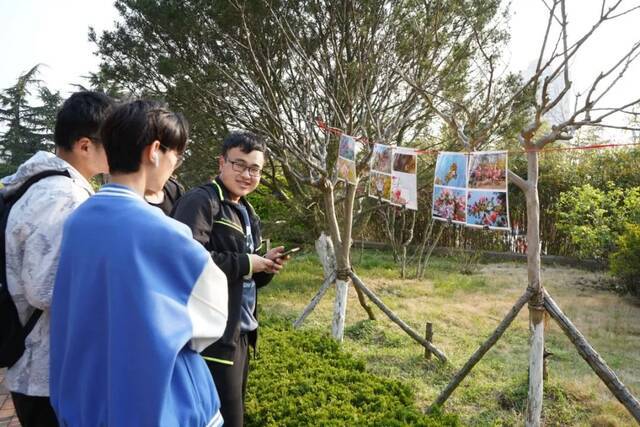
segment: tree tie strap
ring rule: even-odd
[[[336,272],[336,276],[337,280],[346,281],[349,279],[351,270],[348,268],[344,268],[346,269],[337,269]]]

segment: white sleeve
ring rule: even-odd
[[[33,193],[31,198],[27,215],[29,219],[24,226],[23,257],[22,268],[19,274],[21,282],[24,286],[24,293],[28,303],[33,306],[40,309],[46,309],[50,307],[52,298],[54,281],[57,270],[63,233],[64,224],[69,215],[89,196],[85,193],[70,191],[55,191]]]
[[[223,336],[226,325],[228,312],[228,292],[226,275],[214,264],[211,258],[207,256],[207,262],[192,291],[187,304],[187,309],[192,325],[192,338],[189,346],[195,351],[200,352]]]

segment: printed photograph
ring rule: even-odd
[[[509,229],[508,215],[507,192],[485,191],[469,191],[467,203],[467,224],[471,225],[486,226],[493,228]]]
[[[391,189],[392,177],[389,175],[382,174],[374,172],[371,172],[369,186],[369,196],[389,201],[391,197]]]
[[[339,147],[339,157],[353,161],[355,161],[356,142],[354,138],[350,136],[342,134],[340,138]]]
[[[371,169],[375,171],[391,174],[393,150],[391,146],[384,145],[380,144],[375,144],[374,146],[372,158]]]
[[[397,172],[405,173],[410,174],[416,174],[416,154],[404,154],[398,150],[394,154],[393,170]]]
[[[436,166],[434,182],[435,185],[440,185],[465,188],[467,184],[467,178],[466,174],[467,168],[467,155],[460,153],[441,152],[438,156]]]
[[[415,175],[403,174],[405,175],[393,175],[392,178],[390,203],[406,207],[408,209],[417,210],[418,206],[417,197],[417,180]]]
[[[356,184],[356,166],[355,162],[347,160],[342,158],[337,158],[337,168],[338,178],[353,184]]]
[[[469,162],[469,188],[482,189],[507,190],[507,152],[490,152],[488,153],[472,153]]]
[[[466,223],[466,207],[467,195],[466,190],[460,189],[454,189],[437,186],[434,185],[432,214],[434,219],[445,220],[451,219],[454,222]]]

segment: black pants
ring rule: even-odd
[[[49,397],[32,396],[11,392],[11,395],[16,413],[22,427],[58,427],[58,422],[50,402]]]
[[[221,401],[221,412],[224,422],[224,427],[242,427],[244,416],[244,400],[246,389],[249,366],[248,339],[246,334],[241,334],[236,350],[235,357],[233,361],[233,365],[229,365],[212,361],[206,360],[207,364],[212,376]]]

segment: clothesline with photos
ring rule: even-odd
[[[374,143],[370,166],[369,196],[408,209],[417,210],[417,156],[424,154],[437,154],[432,201],[432,216],[434,220],[445,221],[470,227],[510,231],[508,192],[508,154],[523,154],[526,150],[514,151],[495,151],[453,152],[425,150]],[[356,159],[358,148],[357,140],[370,143],[362,138],[358,139],[342,132],[338,129],[329,127],[318,121],[318,125],[324,130],[340,136],[337,170],[338,179],[354,184],[357,184]],[[635,145],[640,143],[626,143],[622,144],[598,144],[589,146],[553,148],[539,150],[540,153],[578,149],[596,149]]]

